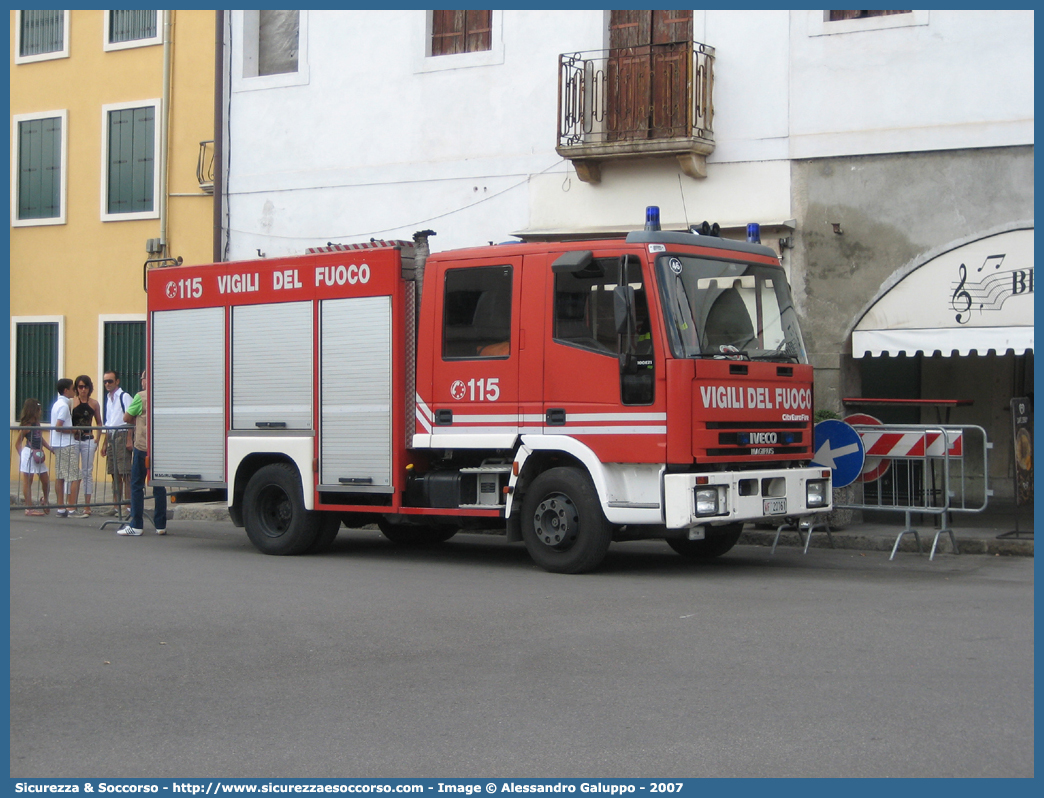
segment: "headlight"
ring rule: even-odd
[[[719,495],[717,487],[714,488],[697,488],[695,491],[696,515],[699,516],[719,515]]]
[[[823,507],[827,505],[827,491],[828,481],[824,480],[809,480],[806,484],[806,504],[808,508]]]

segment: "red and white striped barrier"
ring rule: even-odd
[[[946,455],[952,458],[963,457],[963,436],[960,430],[951,431],[935,430],[915,431],[899,433],[895,432],[881,432],[862,430],[860,434],[867,457],[895,458],[900,457],[916,458],[929,457],[942,457]]]

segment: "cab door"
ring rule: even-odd
[[[505,257],[436,264],[435,275],[437,287],[434,334],[441,340],[435,345],[431,388],[432,446],[452,448],[511,448],[519,429],[519,363],[520,359],[519,304],[522,270],[521,257]]]
[[[656,380],[658,357],[651,332],[648,303],[641,265],[636,257],[594,251],[591,258],[565,258],[552,265],[544,296],[549,312],[545,321],[544,382],[545,435],[566,435],[581,441],[607,463],[664,462],[666,439],[666,406],[662,390],[657,390]],[[627,291],[634,318],[618,330],[616,308],[620,286]]]

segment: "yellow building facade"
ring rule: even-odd
[[[95,383],[95,398],[104,403],[101,376],[106,369],[121,369],[124,389],[134,393],[145,357],[143,270],[147,261],[182,258],[185,263],[204,263],[213,260],[213,161],[215,70],[215,12],[211,11],[10,11],[11,216],[10,263],[11,318],[10,413],[14,424],[27,395],[40,399],[46,414],[55,397],[55,380],[87,373]]]

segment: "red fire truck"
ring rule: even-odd
[[[576,573],[597,567],[612,541],[660,537],[684,557],[720,556],[736,543],[744,522],[824,511],[831,507],[830,471],[808,465],[813,455],[812,378],[787,282],[775,254],[767,247],[712,236],[652,229],[606,240],[506,244],[427,255],[427,240],[328,248],[293,257],[154,269],[147,272],[152,482],[170,488],[225,489],[231,517],[262,553],[299,554],[329,547],[342,522],[351,527],[376,522],[387,538],[401,544],[442,542],[463,528],[502,529],[548,571]]]

